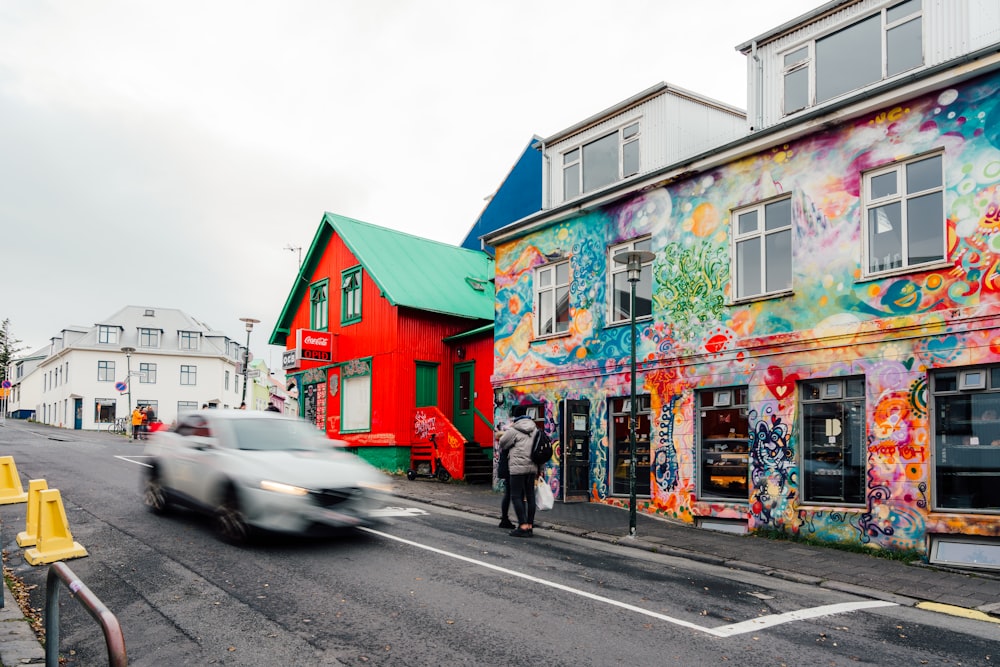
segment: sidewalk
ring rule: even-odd
[[[4,601],[4,605],[0,612],[0,665],[11,667],[18,665],[45,665],[45,659],[44,650],[31,627],[28,620],[22,612],[7,585],[2,586]]]
[[[548,530],[774,577],[910,606],[925,603],[936,603],[971,611],[970,615],[1000,622],[1000,572],[985,571],[969,572],[919,563],[911,564],[855,553],[745,535],[737,535],[703,529],[638,513],[635,537],[628,537],[629,514],[626,510],[598,503],[557,503],[552,510],[536,513],[535,529],[541,532]],[[399,497],[499,519],[500,495],[487,485],[469,485],[459,482],[441,483],[434,480],[394,478],[393,491]]]

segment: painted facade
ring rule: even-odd
[[[587,407],[587,431],[579,434],[588,451],[590,500],[624,505],[629,499],[614,491],[614,399],[629,396],[630,325],[609,323],[611,247],[646,237],[653,253],[651,315],[638,320],[638,393],[648,395],[648,477],[639,478],[640,510],[690,522],[733,520],[751,530],[772,529],[834,541],[924,552],[932,535],[1000,536],[1000,501],[994,491],[971,491],[977,477],[950,478],[947,455],[972,444],[988,461],[965,469],[985,475],[1000,488],[1000,433],[995,447],[974,429],[958,434],[957,421],[943,414],[953,376],[981,370],[991,379],[1000,353],[1000,75],[996,71],[887,106],[857,112],[846,122],[815,124],[811,133],[681,177],[576,216],[565,215],[515,236],[487,238],[497,249],[494,383],[506,394],[497,419],[514,403],[543,404],[548,428],[564,441],[546,472],[557,495],[565,480],[564,451],[572,442],[566,406],[575,401]],[[940,160],[944,259],[888,272],[874,248],[883,222],[866,223],[866,174],[925,156]],[[826,383],[862,410],[862,451],[855,451],[858,489],[841,491],[842,501],[820,500],[825,494],[803,488],[808,478],[820,484],[815,458],[804,458],[804,425],[813,388]],[[791,208],[790,288],[762,298],[737,299],[733,274],[734,210],[786,200]],[[569,261],[569,324],[561,335],[538,335],[538,269],[562,260]],[[708,469],[721,461],[703,439],[715,398],[730,404],[745,391],[745,404],[733,413],[732,452],[746,451],[742,472],[722,481],[709,479]],[[826,438],[838,438],[851,419],[826,420]],[[956,406],[1000,404],[988,390]],[[762,272],[788,270],[764,264]]]

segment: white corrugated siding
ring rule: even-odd
[[[546,176],[548,180],[549,206],[563,204],[562,154],[608,133],[635,122],[640,121],[640,175],[651,172],[680,160],[733,140],[745,134],[746,122],[742,116],[687,98],[667,90],[662,93],[562,140],[546,146]]]
[[[783,69],[782,56],[788,51],[852,23],[860,17],[873,13],[890,4],[884,0],[863,0],[758,47],[758,54],[763,70],[759,82],[753,61],[748,63],[748,120],[757,129],[775,124],[783,120]],[[923,35],[925,66],[932,66],[954,59],[990,44],[1000,42],[1000,0],[923,0]]]

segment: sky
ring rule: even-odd
[[[746,109],[746,59],[735,47],[820,5],[823,0],[356,0],[2,0],[0,8],[0,313],[26,352],[40,348],[67,326],[93,326],[128,305],[178,309],[245,344],[244,316],[261,320],[250,336],[253,355],[280,369],[280,349],[267,343],[325,210],[446,243],[459,245],[532,136],[550,136],[662,81]]]

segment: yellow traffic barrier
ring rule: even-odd
[[[46,480],[42,479],[29,480],[28,491],[28,499],[26,515],[26,525],[25,530],[17,534],[16,539],[17,544],[22,547],[35,546],[37,542],[39,520],[40,502],[39,492],[48,489]]]
[[[0,456],[0,504],[11,504],[25,502],[27,501],[27,494],[23,488],[12,456]]]
[[[74,541],[70,531],[60,492],[56,489],[48,489],[39,491],[39,514],[37,540],[37,547],[25,550],[24,557],[29,564],[34,565],[54,562],[88,555],[86,548]]]

